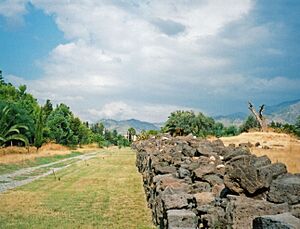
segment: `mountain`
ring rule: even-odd
[[[152,123],[147,122],[134,119],[124,120],[119,121],[111,119],[103,119],[98,122],[104,123],[102,124],[109,130],[117,130],[118,132],[119,133],[125,135],[130,127],[132,127],[139,133],[143,130],[159,130],[160,128],[154,124]]]
[[[247,118],[247,114],[242,112],[238,112],[230,114],[226,115],[222,115],[216,116],[213,117],[215,121],[223,123],[226,126],[234,125],[237,126],[241,125],[246,118]]]
[[[266,105],[265,108],[264,113],[268,121],[272,121],[284,123],[288,123],[292,124],[295,123],[296,119],[300,114],[300,99],[296,100],[290,101],[286,101],[275,105]],[[239,113],[234,113],[227,115],[223,115],[215,116],[214,118],[217,122],[221,122],[222,123],[226,126],[233,125],[239,125],[243,123],[243,122],[247,117],[250,113],[250,110],[248,113],[238,112]]]
[[[297,100],[284,102],[277,105],[271,106],[266,106],[265,109],[265,113],[267,117],[270,120],[277,122],[286,123],[291,123],[291,124],[295,123],[296,119],[300,114],[300,99]]]

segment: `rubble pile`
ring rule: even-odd
[[[271,163],[270,159],[266,156],[259,157],[252,155],[246,145],[242,144],[237,147],[233,145],[225,147],[221,140],[210,141],[202,139],[197,139],[191,135],[183,137],[172,137],[168,135],[162,135],[147,140],[135,142],[132,147],[137,151],[137,157],[136,164],[143,177],[143,182],[148,204],[152,211],[153,223],[161,228],[182,228],[186,229],[203,228],[269,228],[268,225],[274,225],[278,228],[299,228],[300,222],[300,174],[287,174],[286,166],[281,163]]]

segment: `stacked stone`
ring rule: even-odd
[[[269,158],[265,156],[257,157],[251,154],[247,146],[243,145],[237,147],[233,146],[225,147],[220,140],[212,141],[197,139],[193,136],[177,137],[171,137],[169,134],[134,143],[133,147],[137,152],[136,166],[143,177],[144,187],[148,203],[152,211],[154,224],[162,228],[178,229],[207,228],[253,228],[264,228],[272,222],[278,225],[291,226],[281,228],[298,228],[300,213],[300,174],[287,174],[286,166],[280,162],[272,164]],[[276,223],[272,215],[284,213],[283,217],[275,217]],[[293,223],[285,222],[286,218]]]

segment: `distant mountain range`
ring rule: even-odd
[[[282,103],[270,106],[271,105],[266,105],[265,108],[264,113],[266,117],[269,122],[273,121],[278,122],[284,123],[288,123],[292,124],[295,123],[296,119],[300,114],[300,99],[297,100],[289,101],[282,102]],[[225,115],[215,116],[214,119],[219,122],[223,123],[225,126],[232,125],[240,125],[247,117],[250,113],[250,111],[247,113],[240,112],[227,115]]]
[[[288,123],[293,124],[296,120],[296,119],[300,114],[300,99],[296,100],[283,102],[272,106],[266,105],[264,113],[266,115],[268,122],[272,121],[284,123]],[[98,122],[102,122],[105,127],[109,130],[116,130],[122,134],[126,134],[128,129],[132,126],[139,134],[143,130],[159,130],[165,123],[152,123],[133,119],[117,121],[112,119],[103,119]],[[241,125],[250,113],[250,110],[248,113],[240,112],[224,115],[214,116],[215,121],[223,123],[225,126],[234,125]]]
[[[125,135],[130,127],[132,127],[139,133],[143,130],[159,130],[160,128],[161,123],[156,124],[148,122],[138,120],[134,119],[124,120],[119,121],[111,119],[103,119],[98,122],[104,123],[102,124],[109,130],[117,130],[118,132],[119,133]]]

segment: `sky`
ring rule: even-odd
[[[93,122],[103,118],[110,118],[119,120],[133,118],[153,122],[164,122],[171,112],[177,110],[193,110],[210,116],[238,112],[247,112],[247,101],[251,101],[257,106],[263,103],[273,105],[284,101],[300,99],[300,1],[296,0],[225,0],[45,0],[0,0],[0,68],[3,72],[4,78],[15,85],[26,84],[28,91],[38,98],[41,104],[48,98],[55,104],[66,103],[81,119]]]

